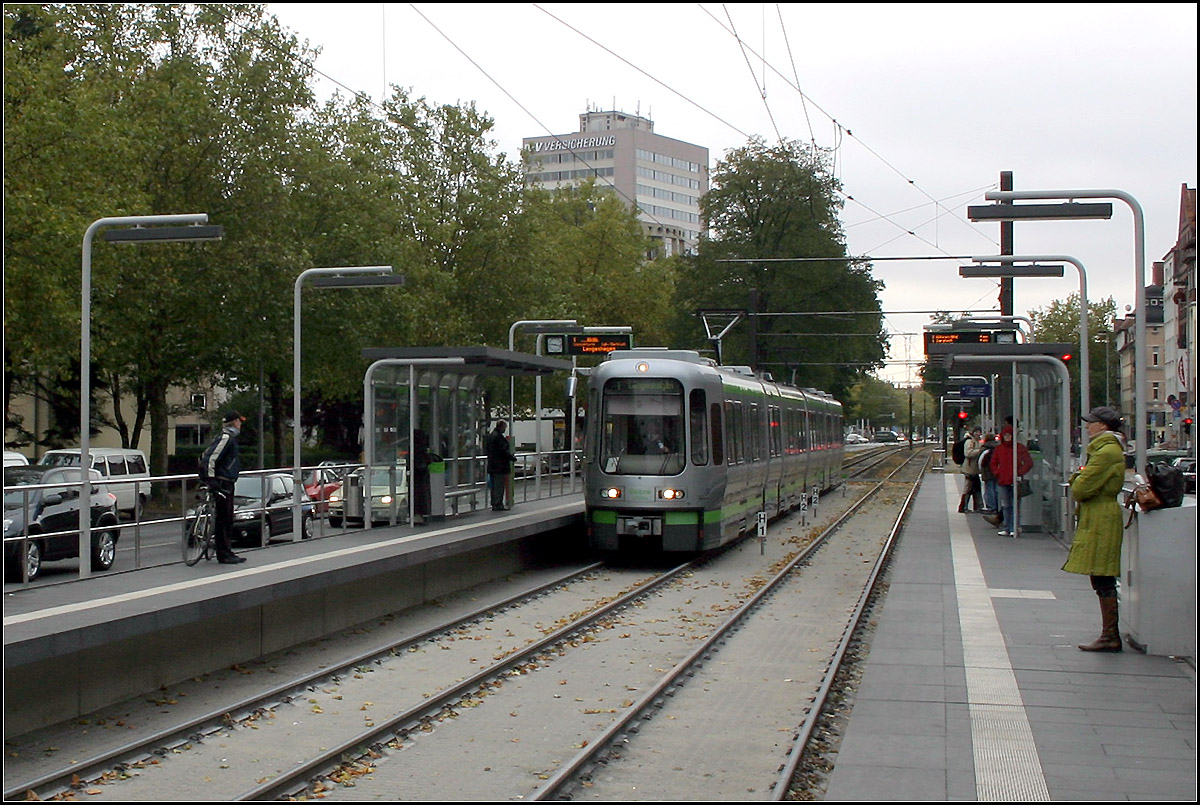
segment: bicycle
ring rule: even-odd
[[[208,560],[216,556],[214,541],[215,525],[215,505],[208,487],[203,485],[198,492],[199,501],[195,511],[195,517],[186,529],[184,543],[184,561],[186,566],[192,566],[198,563],[201,558]]]

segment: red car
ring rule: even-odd
[[[338,465],[328,465],[323,464],[311,472],[305,477],[304,486],[309,498],[314,502],[315,510],[320,513],[328,512],[330,495],[341,488],[346,468],[337,469]]]

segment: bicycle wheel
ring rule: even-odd
[[[184,561],[187,566],[193,566],[202,558],[207,558],[213,532],[213,519],[210,507],[206,506],[198,510],[196,518],[191,524],[187,532],[184,549]]]

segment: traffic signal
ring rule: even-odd
[[[1190,435],[1191,427],[1193,423],[1193,417],[1187,417],[1182,420],[1182,427],[1184,433]]]
[[[1061,361],[1065,364],[1069,363],[1073,357],[1072,353],[1067,352],[1060,355]]]
[[[958,418],[960,421],[964,421],[969,418],[969,412],[961,409],[958,413]]]

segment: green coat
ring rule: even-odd
[[[1117,498],[1124,482],[1125,470],[1124,451],[1120,440],[1113,432],[1104,432],[1092,439],[1087,448],[1085,466],[1073,476],[1070,485],[1072,498],[1077,502],[1077,526],[1068,558],[1062,569],[1068,572],[1098,576],[1119,576],[1121,547],[1123,534],[1123,509]]]

